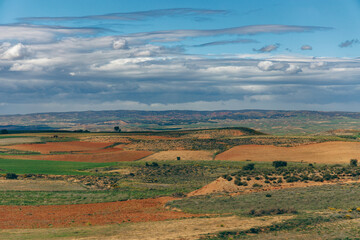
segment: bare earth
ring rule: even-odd
[[[201,188],[187,194],[188,197],[192,196],[214,194],[222,194],[229,193],[232,195],[247,194],[255,192],[284,189],[289,188],[302,188],[306,187],[323,185],[328,184],[344,184],[351,183],[360,182],[360,180],[355,181],[355,180],[348,179],[318,182],[311,181],[307,182],[290,182],[292,183],[285,182],[278,184],[271,185],[269,184],[264,184],[264,180],[254,180],[248,181],[248,186],[239,186],[235,185],[234,180],[229,181],[221,177]],[[256,183],[264,186],[255,188],[251,186]]]
[[[204,151],[206,150],[196,151],[185,150],[181,151],[164,151],[158,152],[147,157],[141,160],[147,161],[162,160],[177,160],[177,157],[180,157],[181,160],[212,160],[214,156],[215,151]]]
[[[48,142],[44,144],[27,144],[15,145],[7,147],[4,148],[6,148],[25,151],[32,151],[39,152],[43,154],[48,154],[51,152],[68,152],[75,151],[79,152],[86,151],[97,150],[102,149],[110,145],[110,143],[102,143],[82,142],[77,141],[75,142]]]
[[[68,228],[12,229],[4,229],[0,231],[0,239],[14,239],[23,240],[25,235],[27,239],[47,239],[58,238],[62,235],[61,239],[111,239],[134,240],[181,240],[192,240],[197,239],[204,234],[211,233],[215,233],[220,231],[241,230],[245,230],[254,227],[266,226],[273,223],[280,222],[293,217],[291,216],[275,216],[269,217],[241,218],[234,216],[228,217],[202,218],[196,218],[155,222],[127,223],[119,225],[115,224],[100,226],[74,227]]]
[[[246,230],[254,227],[267,226],[280,221],[292,218],[292,216],[259,217],[255,218],[242,218],[235,216],[231,216],[227,217],[203,218],[182,219],[158,222],[151,222],[132,224],[122,229],[121,234],[105,238],[113,240],[118,239],[125,240],[193,240],[197,239],[202,235],[210,233],[215,233],[221,231]],[[78,238],[81,239],[105,239],[102,237],[91,237],[89,238]]]
[[[197,215],[168,210],[164,208],[165,203],[175,199],[170,197],[162,197],[153,199],[140,199],[117,202],[98,203],[88,204],[62,205],[21,206],[0,206],[0,229],[42,228],[57,227],[67,227],[93,225],[120,224],[132,222],[162,221],[172,219],[187,218],[197,216]]]
[[[246,160],[259,161],[273,161],[280,160],[298,162],[320,163],[333,164],[349,163],[350,159],[360,159],[360,142],[326,142],[324,143],[320,143],[290,147],[281,147],[266,145],[243,145],[234,147],[216,156],[215,160],[221,160],[242,161]]]

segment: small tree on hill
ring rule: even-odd
[[[287,162],[285,161],[273,161],[272,165],[276,168],[281,167],[286,167],[287,166]]]
[[[121,132],[121,128],[120,130],[119,126],[115,126],[114,129],[116,132]]]
[[[253,170],[255,168],[255,164],[254,163],[250,163],[242,167],[243,170]]]
[[[356,159],[351,159],[350,162],[350,166],[352,167],[356,167],[358,164],[358,160]]]

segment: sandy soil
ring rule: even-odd
[[[318,186],[328,184],[337,184],[341,183],[344,184],[351,183],[360,182],[360,180],[357,181],[349,179],[319,182],[310,181],[306,183],[304,182],[292,182],[290,183],[284,182],[280,184],[265,184],[263,180],[255,180],[253,179],[247,182],[249,186],[238,186],[234,184],[234,178],[231,182],[221,177],[201,188],[187,194],[188,197],[192,196],[213,194],[230,193],[235,195],[244,194],[263,191],[276,190],[290,188],[300,188],[314,186]],[[256,183],[261,185],[263,187],[255,188],[251,186]]]
[[[198,151],[183,150],[181,151],[164,151],[158,152],[147,157],[141,160],[145,161],[164,160],[177,160],[177,157],[180,157],[181,160],[212,160],[214,155],[215,151],[204,151],[206,150]]]
[[[360,159],[360,142],[326,142],[324,143],[320,143],[304,145],[293,147],[281,147],[265,145],[245,145],[237,146],[216,156],[215,160],[222,160],[243,161],[248,159],[254,161],[274,161],[279,160],[299,162],[320,163],[334,164],[339,163],[349,163],[350,159]]]
[[[0,191],[69,191],[82,190],[86,190],[86,188],[77,183],[73,183],[61,180],[41,180],[37,179],[39,180],[0,180]]]
[[[11,159],[24,159],[35,160],[64,161],[87,162],[97,162],[101,163],[110,162],[133,161],[138,160],[147,156],[153,153],[149,151],[121,151],[119,148],[117,151],[109,150],[109,152],[105,153],[81,154],[66,154],[44,155],[11,155],[1,156],[0,158]]]
[[[21,206],[0,206],[0,229],[31,228],[63,227],[114,224],[119,224],[131,222],[163,221],[165,220],[192,217],[196,215],[179,212],[171,211],[164,208],[165,203],[175,198],[163,197],[161,198],[151,199],[131,200],[119,202],[100,203],[90,204],[64,205]]]
[[[22,137],[18,137],[16,138],[1,138],[0,141],[0,146],[10,145],[15,144],[19,144],[28,143],[39,142],[40,140],[40,138],[36,137],[26,137],[20,138]]]
[[[235,216],[231,216],[227,217],[207,218],[199,218],[176,220],[149,223],[151,222],[132,224],[123,229],[119,235],[112,236],[106,238],[109,239],[144,240],[193,240],[197,239],[202,235],[210,233],[214,233],[222,231],[246,230],[253,227],[268,226],[276,222],[292,218],[292,216],[282,216],[254,218],[242,218]],[[88,239],[104,239],[101,237],[85,238]],[[84,237],[79,239],[85,239]]]
[[[99,226],[73,227],[65,228],[48,228],[26,229],[2,229],[0,232],[0,239],[16,239],[20,240],[25,239],[51,239],[55,238],[68,239],[108,239],[151,240],[155,239],[162,240],[172,240],[176,239],[189,240],[197,239],[207,233],[215,233],[219,231],[228,231],[237,229],[244,230],[259,226],[264,226],[291,218],[293,216],[273,216],[269,217],[241,218],[234,216],[228,217],[204,218],[195,218],[176,220],[172,220],[153,222],[128,223],[119,225],[115,224]]]
[[[83,142],[77,141],[75,142],[48,142],[44,144],[25,144],[15,145],[4,147],[6,148],[25,151],[30,151],[39,152],[43,154],[48,154],[51,152],[69,152],[76,151],[74,152],[89,151],[102,149],[112,144],[108,143],[103,143]]]

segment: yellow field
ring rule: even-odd
[[[243,145],[234,147],[216,156],[215,160],[221,160],[242,161],[246,160],[259,161],[274,161],[279,160],[297,162],[322,163],[326,164],[349,163],[350,159],[360,159],[360,142],[326,142],[324,143],[320,143],[290,147],[280,147],[268,145]]]

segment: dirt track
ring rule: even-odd
[[[220,160],[243,161],[247,160],[258,161],[273,161],[280,160],[297,162],[322,163],[332,164],[341,163],[349,163],[350,159],[360,159],[360,142],[327,142],[323,143],[320,143],[304,145],[293,147],[281,147],[266,145],[245,145],[237,146],[216,156],[215,160]]]
[[[133,222],[161,221],[171,219],[175,219],[191,217],[195,215],[167,210],[164,208],[164,204],[169,201],[175,199],[168,197],[152,199],[132,200],[118,202],[101,203],[89,204],[67,205],[25,206],[0,206],[0,229],[31,228],[63,227],[78,226],[101,225],[118,223]]]

